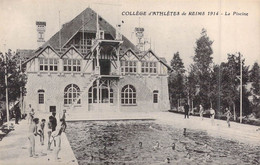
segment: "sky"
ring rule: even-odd
[[[196,45],[196,41],[200,36],[202,28],[205,28],[210,39],[214,42],[212,46],[213,50],[213,62],[217,64],[227,60],[227,54],[232,53],[241,52],[246,61],[246,65],[252,65],[256,62],[260,63],[260,0],[209,0],[211,1],[201,0],[192,1],[190,0],[94,0],[0,0],[0,18],[1,22],[0,31],[0,52],[8,48],[13,50],[20,49],[37,49],[37,35],[35,21],[47,21],[45,39],[46,41],[59,30],[59,10],[60,12],[60,22],[63,24],[71,20],[88,7],[90,7],[97,12],[105,19],[115,27],[119,22],[125,21],[122,25],[122,33],[135,44],[136,40],[134,33],[134,28],[139,26],[145,29],[145,38],[152,43],[145,46],[152,49],[156,55],[166,58],[168,65],[174,54],[178,51],[182,59],[187,70],[193,62],[194,50]],[[150,12],[179,12],[180,15],[174,16],[169,16],[149,15]],[[122,13],[138,12],[146,12],[146,15],[123,15]],[[189,12],[204,12],[204,15],[189,15]],[[218,12],[218,15],[208,15],[208,12]],[[181,15],[185,11],[185,16]],[[235,14],[239,13],[243,15]]]

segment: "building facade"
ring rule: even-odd
[[[163,58],[159,58],[152,50],[145,51],[141,51],[124,36],[90,8],[89,7],[71,21],[63,25],[62,29],[53,36],[45,43],[40,47],[34,51],[32,56],[25,62],[28,79],[26,86],[27,93],[24,99],[24,103],[27,107],[30,103],[34,109],[44,112],[64,109],[86,111],[160,111],[169,109],[168,74],[169,67]]]

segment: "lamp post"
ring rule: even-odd
[[[8,95],[8,84],[7,77],[8,79],[7,64],[7,54],[5,50],[6,45],[4,43],[4,52],[5,56],[4,54],[5,62],[5,78],[6,92],[6,106],[7,120],[7,128],[9,131],[9,110]]]
[[[243,88],[242,79],[242,56],[239,52],[238,54],[240,58],[240,76],[237,76],[237,77],[240,81],[240,123],[242,123],[242,104],[243,106],[242,101],[243,101],[242,96],[242,86]]]
[[[240,123],[242,123],[242,100],[243,102],[242,97],[242,56],[239,52],[240,60]]]

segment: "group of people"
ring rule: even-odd
[[[184,105],[184,113],[185,111],[184,115],[185,114],[184,118],[189,118],[189,106],[187,100]],[[226,108],[225,111],[226,111],[225,113],[227,120],[228,127],[230,127],[230,119],[232,115],[232,114],[228,108]],[[211,107],[209,111],[211,120],[211,124],[214,125],[215,123],[214,124],[215,114],[215,110]],[[199,108],[199,112],[201,120],[203,120],[203,115],[205,111],[204,110],[203,106],[200,103]]]
[[[66,117],[66,110],[63,110],[63,112],[60,116],[59,118],[59,122],[57,122],[56,116],[56,112],[52,112],[51,116],[49,116],[49,120],[47,124],[46,131],[47,129],[47,149],[48,151],[52,151],[51,146],[54,145],[55,149],[54,153],[54,157],[55,161],[58,161],[58,155],[61,149],[61,135],[63,131],[64,133],[67,126],[65,121]],[[36,136],[40,136],[40,143],[43,147],[44,146],[45,136],[45,128],[46,120],[44,119],[43,118],[40,122],[39,119],[34,117],[35,113],[30,104],[29,107],[29,113],[28,117],[29,129],[28,140],[29,138],[29,156],[31,157],[35,157],[39,156],[35,154],[35,140]]]

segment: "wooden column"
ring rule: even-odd
[[[117,92],[117,96],[118,104],[117,103],[118,108],[118,112],[120,112],[120,92],[119,83],[119,79],[117,82],[117,88],[118,88]]]
[[[100,94],[99,91],[100,93],[99,88],[100,80],[98,78],[97,80],[97,108],[99,111],[99,101],[100,103],[99,94]]]
[[[117,67],[118,71],[119,76],[120,74],[120,67],[121,69],[120,64],[120,58],[119,60],[120,56],[120,46],[118,46],[116,50],[116,54],[117,58],[118,68]]]
[[[89,88],[85,88],[86,91],[87,89],[86,94],[86,101],[87,111],[89,111],[89,97],[88,92],[89,94],[88,90],[89,92]]]
[[[107,80],[108,92],[108,102],[110,105],[110,80]]]
[[[97,58],[97,65],[98,73],[100,76],[100,65],[99,61],[100,51],[100,45],[98,45],[97,48],[97,52],[96,56],[97,54],[96,60]]]

